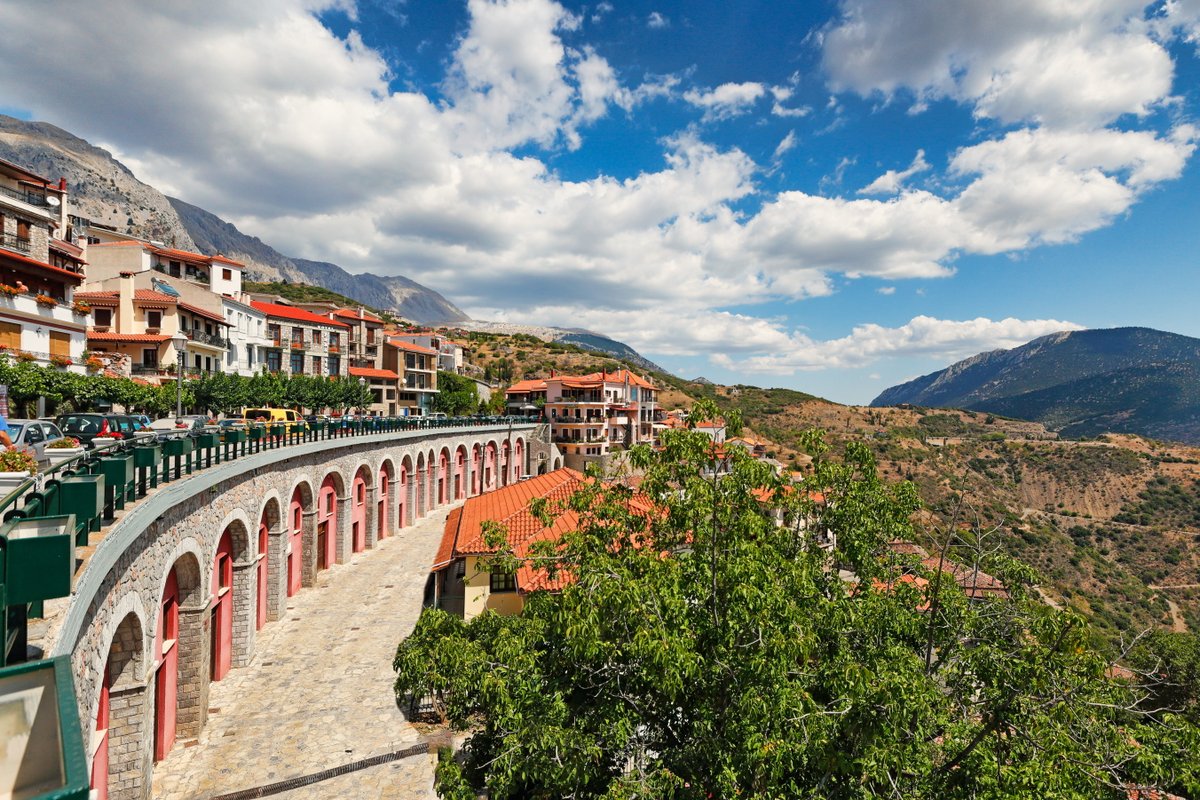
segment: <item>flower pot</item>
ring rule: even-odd
[[[70,460],[79,456],[86,452],[85,448],[81,447],[69,448],[53,448],[47,447],[44,452],[49,461],[50,468],[53,468],[66,461]]]
[[[0,498],[5,497],[15,490],[31,476],[30,471],[23,471],[21,472],[0,472]]]
[[[95,437],[91,442],[93,449],[99,449],[107,447],[115,443],[117,440],[111,437]]]

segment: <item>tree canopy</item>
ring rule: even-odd
[[[471,379],[449,371],[439,371],[437,380],[438,392],[432,403],[433,410],[445,413],[451,416],[464,416],[477,412],[479,405],[479,399],[475,384]]]
[[[703,433],[665,431],[660,451],[634,447],[629,459],[644,475],[637,490],[654,512],[640,514],[631,488],[595,480],[563,504],[578,514],[577,529],[520,557],[504,549],[489,568],[511,571],[522,563],[571,577],[561,593],[532,592],[518,617],[486,613],[467,622],[437,609],[425,609],[412,635],[399,645],[394,662],[397,698],[430,697],[454,729],[472,732],[458,758],[440,762],[438,791],[443,797],[466,800],[485,790],[491,798],[890,798],[1123,797],[1127,787],[1150,785],[1192,793],[1200,790],[1197,727],[1163,707],[1147,708],[1136,683],[1110,677],[1110,663],[1091,647],[1083,619],[1039,602],[1031,591],[1032,570],[1009,561],[982,564],[1006,581],[1010,596],[970,602],[956,583],[892,556],[887,541],[911,538],[919,502],[911,485],[882,483],[867,448],[853,444],[835,461],[812,436],[813,472],[802,484],[789,484],[736,448],[723,453]],[[548,520],[560,509],[538,502],[534,511]]]

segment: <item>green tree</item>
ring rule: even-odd
[[[479,400],[474,381],[455,373],[439,370],[437,379],[438,393],[434,396],[432,404],[433,410],[445,413],[451,416],[464,416],[477,411]]]
[[[547,521],[568,510],[577,520],[560,542],[535,544],[526,553],[503,547],[488,568],[510,571],[525,566],[572,578],[560,593],[532,592],[517,618],[486,613],[466,623],[440,610],[427,609],[394,658],[397,697],[432,696],[454,729],[472,731],[461,760],[446,759],[437,768],[441,796],[466,800],[485,790],[495,800],[530,797],[627,798],[1120,797],[1123,783],[1147,783],[1197,791],[1197,731],[1175,715],[1138,713],[1132,688],[1106,676],[1107,661],[1089,648],[1082,618],[1042,605],[1029,590],[1030,570],[1011,564],[994,566],[1009,582],[1012,598],[969,603],[954,580],[942,580],[889,559],[888,539],[910,538],[917,497],[911,486],[882,484],[867,448],[853,444],[835,460],[812,435],[813,476],[795,487],[752,458],[714,448],[709,437],[694,431],[669,431],[659,452],[634,447],[629,457],[644,474],[638,491],[593,480],[559,507],[538,502],[533,511]]]

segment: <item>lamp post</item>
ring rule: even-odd
[[[171,337],[171,341],[175,348],[177,359],[177,395],[176,418],[182,417],[182,385],[183,377],[186,361],[186,345],[188,338],[182,331],[178,331]]]
[[[364,400],[364,394],[367,382],[365,377],[360,376],[358,380],[360,388],[360,401]],[[360,416],[365,415],[365,408],[360,402]]]

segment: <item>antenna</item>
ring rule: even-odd
[[[46,195],[45,200],[46,204],[51,207],[57,207],[60,205],[60,201],[58,197],[51,195]]]

